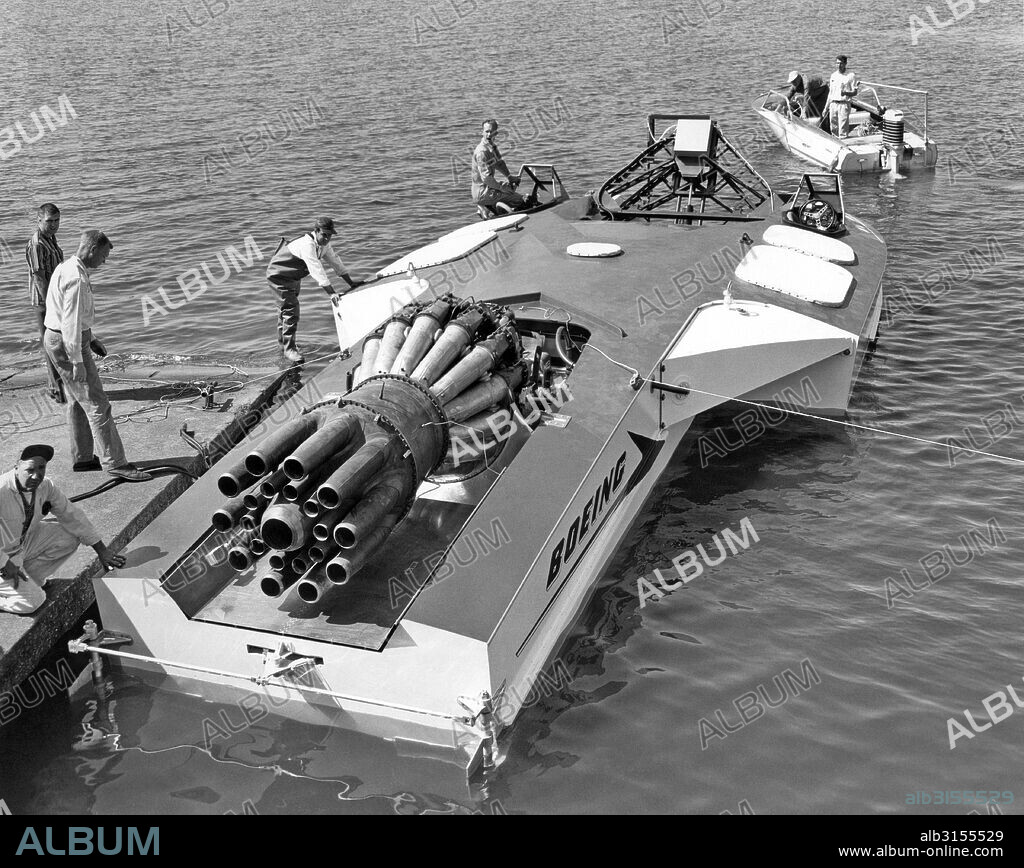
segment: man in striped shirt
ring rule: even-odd
[[[83,232],[77,253],[58,266],[51,278],[47,291],[44,346],[51,361],[57,369],[69,398],[68,413],[74,471],[105,469],[112,475],[135,481],[150,480],[151,476],[127,462],[123,446],[113,418],[110,403],[104,391],[92,353],[93,338],[91,330],[95,319],[93,296],[90,274],[105,262],[113,246],[106,235],[97,229]],[[100,447],[100,457],[95,456],[92,449],[97,441]]]
[[[25,252],[30,274],[29,303],[37,321],[41,352],[47,375],[47,390],[50,397],[58,403],[67,403],[60,378],[45,352],[43,345],[47,287],[53,272],[65,257],[56,240],[56,233],[60,225],[60,211],[54,203],[45,203],[39,207],[37,214],[37,229],[27,243]]]
[[[333,304],[337,304],[339,293],[333,287],[326,271],[327,264],[354,290],[363,282],[351,279],[346,267],[329,243],[336,232],[333,220],[328,217],[319,217],[313,230],[286,244],[282,243],[268,265],[266,276],[271,288],[277,295],[279,304],[278,337],[284,358],[289,362],[302,363],[304,358],[297,349],[296,338],[300,310],[298,297],[302,278],[308,275],[328,294]]]

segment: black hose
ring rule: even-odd
[[[120,477],[115,477],[110,479],[93,489],[69,498],[69,502],[78,502],[101,494],[123,483],[133,481]],[[166,464],[144,468],[140,468],[156,477],[164,476],[176,473],[187,476],[193,480],[199,479],[196,475],[184,468],[173,464]]]

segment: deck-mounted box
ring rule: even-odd
[[[713,151],[714,128],[709,116],[692,116],[682,117],[677,121],[674,145],[674,152],[681,174],[686,177],[698,177],[702,171],[700,157],[710,155]]]

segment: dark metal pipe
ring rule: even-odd
[[[344,501],[358,495],[374,475],[380,470],[391,453],[390,438],[383,435],[376,435],[367,440],[364,445],[317,489],[316,496],[320,503],[328,509],[335,509]]]
[[[281,572],[285,570],[287,565],[285,553],[282,551],[273,551],[268,557],[268,564],[271,569],[278,572]]]
[[[297,446],[314,433],[322,423],[324,417],[317,413],[308,413],[291,420],[266,437],[245,456],[245,469],[258,476],[264,475],[278,464],[286,456],[295,450]]]
[[[278,503],[271,506],[265,511],[260,527],[260,535],[266,544],[272,548],[285,551],[293,551],[299,549],[306,541],[312,529],[313,519],[304,515],[295,504],[282,504]]]
[[[393,524],[379,527],[363,540],[359,546],[335,557],[326,564],[326,573],[329,580],[336,585],[342,585],[346,583],[359,571],[378,549],[393,529]]]
[[[211,519],[213,527],[220,532],[226,532],[232,528],[240,519],[246,511],[243,496],[237,496],[225,502],[220,508],[216,510]]]
[[[227,497],[236,497],[251,486],[257,481],[259,475],[248,472],[244,464],[245,458],[239,459],[218,477],[217,485],[220,492]]]
[[[391,473],[371,488],[351,511],[348,517],[337,525],[335,531],[335,539],[342,549],[350,550],[356,547],[361,540],[367,538],[386,515],[399,506],[407,495],[409,484],[408,474],[400,470]]]
[[[334,416],[283,460],[282,467],[290,479],[297,480],[312,474],[329,459],[345,450],[355,440],[358,447],[365,440],[360,421],[356,416],[350,413],[342,413]]]
[[[409,375],[423,358],[435,340],[435,335],[447,324],[451,311],[451,302],[439,299],[417,315],[402,347],[391,368],[391,374]]]
[[[293,573],[277,570],[273,570],[261,578],[260,585],[262,592],[269,597],[279,597],[298,580],[299,577]]]
[[[444,331],[412,373],[411,378],[432,385],[447,369],[473,337],[483,321],[484,315],[481,310],[473,308],[458,316],[448,324]]]
[[[326,541],[332,538],[338,522],[346,516],[357,500],[352,499],[341,503],[338,507],[323,512],[318,519],[313,528],[313,537],[319,541]]]
[[[256,511],[266,506],[269,497],[263,494],[258,485],[253,487],[243,494],[243,501],[248,509],[252,511]]]
[[[457,362],[451,369],[432,384],[431,389],[442,403],[455,397],[493,368],[512,344],[507,333],[501,332],[486,340],[479,343],[464,357]]]
[[[279,468],[262,480],[259,487],[261,493],[268,499],[272,498],[277,494],[288,479],[282,468]]]
[[[257,536],[253,536],[253,537],[249,544],[250,551],[257,557],[263,556],[267,551],[267,547],[261,537]]]

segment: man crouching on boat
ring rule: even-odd
[[[495,142],[498,127],[497,120],[488,119],[483,122],[481,139],[474,151],[471,170],[472,198],[479,207],[491,212],[500,210],[507,212],[531,207],[531,203],[526,199],[515,192],[519,177],[512,176]],[[495,176],[496,171],[504,176],[507,181],[501,182]]]
[[[0,611],[15,614],[32,614],[45,602],[46,596],[43,587],[48,577],[82,544],[93,546],[103,567],[110,569],[124,566],[125,558],[109,550],[80,508],[75,505],[45,477],[47,463],[53,456],[53,447],[38,444],[25,447],[12,470],[0,477]],[[50,512],[56,520],[42,520]]]
[[[352,290],[363,284],[351,278],[346,267],[330,245],[331,238],[336,234],[334,222],[330,217],[319,217],[313,230],[286,244],[282,243],[268,265],[266,275],[268,282],[279,299],[278,337],[283,356],[288,362],[303,363],[305,358],[297,350],[296,339],[300,310],[298,295],[302,278],[309,274],[326,293],[336,305],[340,294],[333,288],[324,266],[330,265]]]

